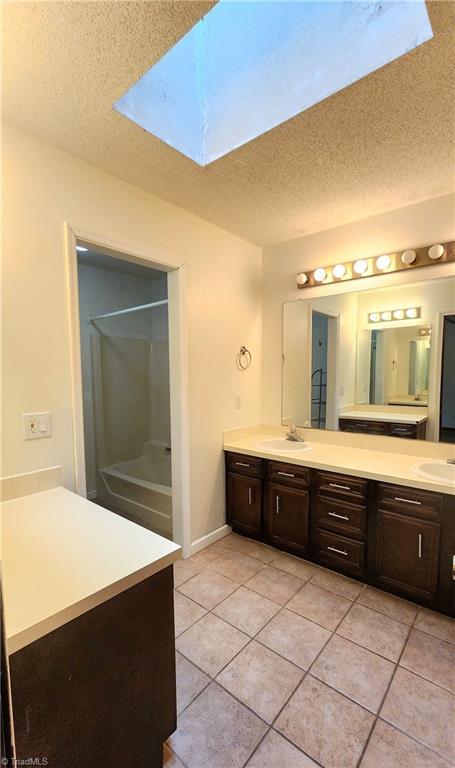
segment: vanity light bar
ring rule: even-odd
[[[297,274],[296,281],[299,289],[335,283],[406,270],[455,261],[455,240],[454,241],[417,248],[365,258],[361,258],[351,262],[339,263],[329,267],[319,267],[314,270]]]
[[[420,318],[421,314],[421,307],[410,307],[408,308],[393,309],[391,310],[375,311],[368,314],[368,323],[376,323],[403,320],[412,320]]]

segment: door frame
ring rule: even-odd
[[[65,221],[64,225],[67,277],[67,305],[68,313],[73,442],[73,463],[74,487],[77,495],[86,496],[86,481],[83,404],[78,276],[76,242],[80,240],[116,252],[120,260],[135,262],[151,268],[160,269],[168,274],[169,349],[170,367],[170,389],[172,469],[173,539],[182,547],[184,558],[191,555],[191,520],[188,380],[187,295],[187,268],[184,262],[177,266],[164,255],[153,249],[145,250],[130,242],[115,240],[102,233],[92,231]]]
[[[432,434],[428,435],[426,439],[431,439],[436,442],[439,442],[440,432],[441,381],[442,377],[443,334],[444,328],[444,320],[446,316],[454,314],[454,309],[437,312],[436,321],[436,328],[432,329],[432,334],[430,346],[430,374],[428,412],[430,426],[432,427]]]
[[[315,308],[311,303],[309,317],[309,342],[308,346],[309,362],[309,390],[310,394],[309,401],[309,419],[311,425],[311,417],[312,413],[311,404],[311,394],[312,390],[311,385],[312,359],[313,333],[312,334],[313,320],[313,313],[319,314],[325,316],[328,321],[327,364],[326,412],[326,422],[325,429],[338,430],[339,414],[339,382],[340,376],[339,372],[340,356],[339,342],[340,338],[340,314],[325,309]],[[329,397],[329,365],[331,370],[330,382],[333,382],[333,397]]]

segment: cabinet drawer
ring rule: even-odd
[[[318,530],[317,534],[318,550],[317,554],[319,560],[327,564],[336,567],[341,567],[347,570],[360,573],[364,571],[365,555],[365,544],[362,542],[343,537],[327,531]]]
[[[262,477],[262,472],[263,460],[259,458],[241,454],[227,453],[227,464],[229,472],[234,472],[253,477]]]
[[[356,504],[364,504],[367,498],[368,484],[367,480],[339,474],[318,471],[316,485],[319,494],[333,498],[342,500]]]
[[[393,485],[378,483],[378,507],[385,510],[394,511],[403,515],[408,515],[418,519],[432,520],[439,522],[441,518],[442,510],[442,495],[418,489]]]
[[[415,438],[417,434],[417,429],[416,425],[409,425],[397,423],[390,423],[390,435],[393,436],[407,438]]]
[[[354,505],[341,500],[328,497],[318,494],[314,500],[314,508],[312,512],[312,523],[318,528],[327,528],[348,536],[353,535],[356,537],[365,537],[366,533],[367,517],[366,507]]]
[[[283,485],[296,486],[306,488],[309,486],[309,470],[303,467],[286,463],[271,461],[270,460],[268,472],[269,480],[273,482],[277,482]]]
[[[343,431],[358,433],[362,433],[378,435],[385,435],[389,434],[388,424],[384,422],[367,420],[349,419],[340,418],[339,421],[340,430]]]

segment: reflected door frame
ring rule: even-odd
[[[313,327],[313,313],[328,317],[327,363],[326,394],[326,420],[325,429],[334,430],[338,430],[339,412],[339,363],[340,315],[325,309],[315,308],[311,302],[309,320],[309,395],[309,420],[311,424],[312,409],[311,404],[311,395],[312,389],[311,385],[312,365]]]
[[[113,240],[103,233],[98,233],[64,222],[64,231],[66,250],[67,282],[67,302],[70,345],[70,364],[73,434],[74,478],[74,490],[78,495],[86,497],[86,477],[83,402],[79,307],[79,297],[76,242],[81,240],[115,252],[121,260],[133,262],[168,273],[169,344],[172,466],[173,540],[182,546],[184,558],[191,555],[191,516],[188,382],[188,345],[186,317],[187,313],[187,280],[185,264],[177,265],[161,253],[151,250],[147,252],[139,250],[135,244]]]
[[[432,436],[430,439],[436,442],[440,442],[440,417],[441,395],[442,365],[444,321],[445,317],[455,313],[453,309],[438,312],[436,326],[436,334],[432,336],[430,347],[430,375],[429,398],[428,408],[429,422],[432,427]],[[429,439],[427,434],[427,440]]]

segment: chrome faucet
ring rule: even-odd
[[[296,426],[292,424],[291,423],[289,432],[286,432],[286,439],[290,441],[297,442],[304,442],[304,438],[300,436],[297,432]]]

